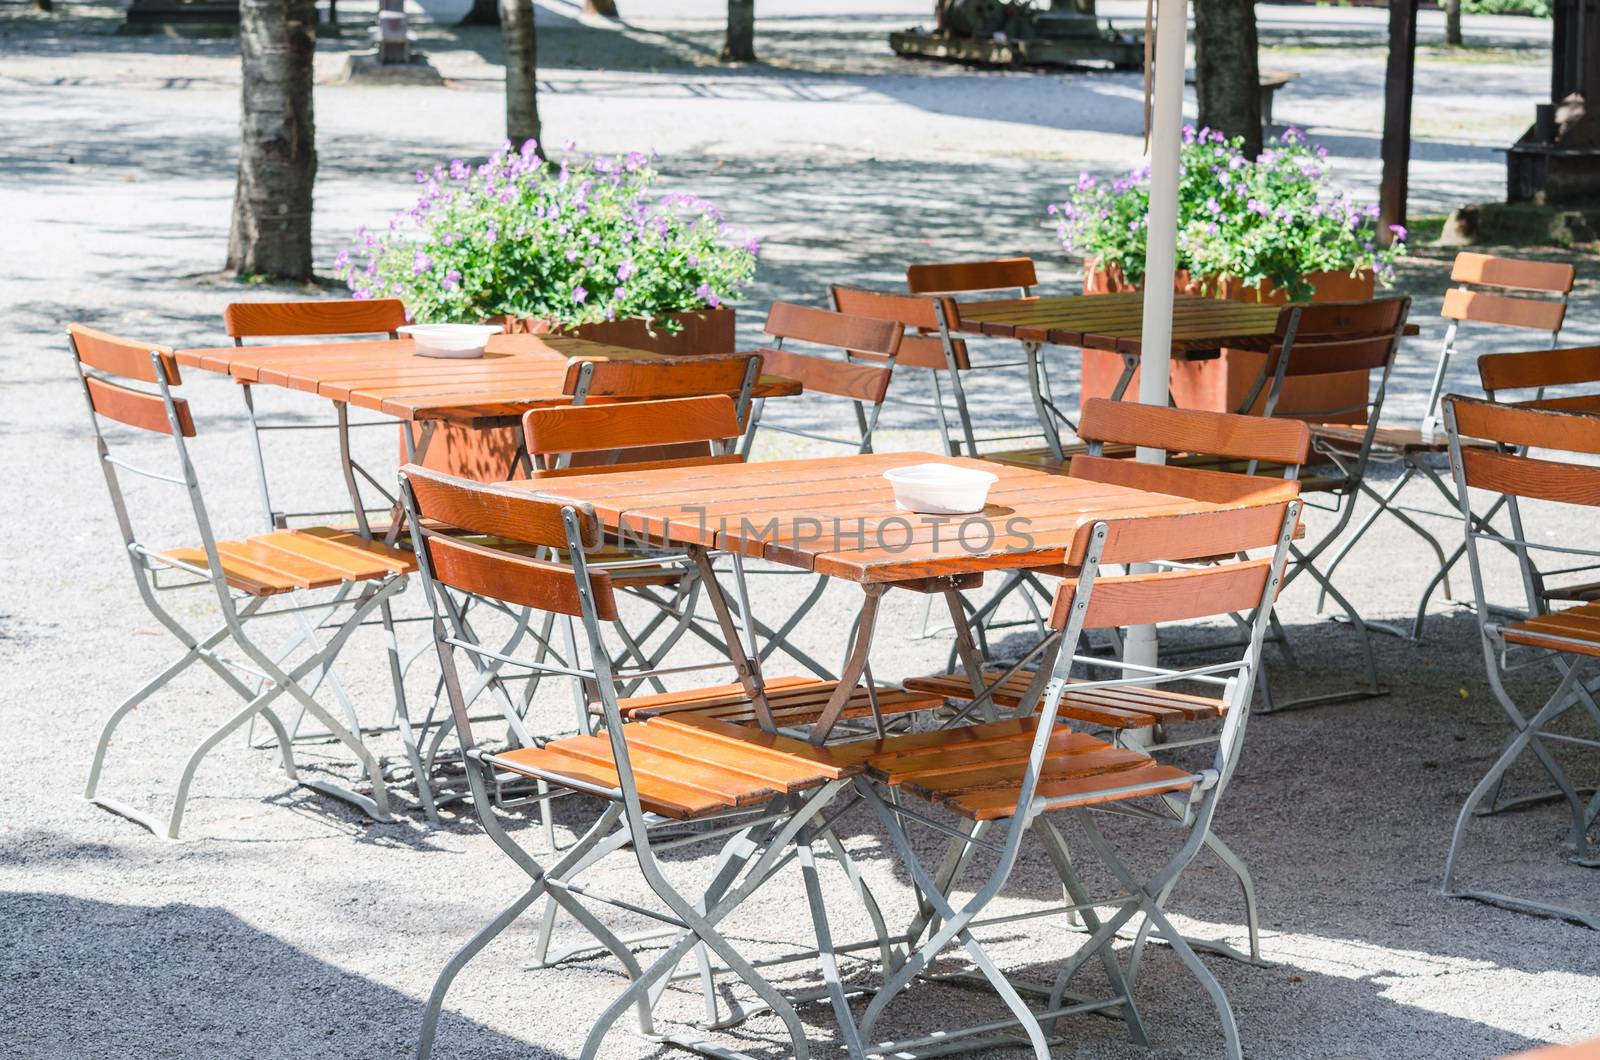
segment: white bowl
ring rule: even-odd
[[[483,356],[489,338],[502,332],[502,325],[483,325],[442,323],[407,325],[397,328],[398,332],[415,340],[417,355],[438,358],[474,358]]]
[[[935,462],[888,470],[883,475],[893,486],[897,506],[903,510],[925,514],[969,514],[979,512],[984,508],[989,490],[999,477],[989,472]]]

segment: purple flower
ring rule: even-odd
[[[1256,199],[1252,198],[1247,201],[1247,210],[1262,216],[1268,216],[1270,212],[1269,206]]]
[[[416,183],[423,184],[428,181],[428,175],[426,170],[419,168],[415,173]]]
[[[447,271],[443,283],[444,290],[453,290],[457,288],[461,281],[461,274],[456,270],[452,269]]]
[[[538,149],[538,144],[536,140],[530,138],[524,142],[519,152],[524,160],[529,159],[535,155]]]
[[[708,284],[702,283],[695,289],[695,295],[710,308],[716,308],[720,305],[720,300],[717,295]]]
[[[628,293],[626,288],[618,286],[614,291],[612,298],[616,301],[621,301],[625,299]]]
[[[432,266],[431,259],[424,253],[419,251],[414,254],[411,270],[413,275],[420,275],[431,270]]]
[[[579,252],[575,249],[569,249],[565,254],[566,260],[570,263],[574,262],[579,258]]]
[[[583,303],[587,300],[588,294],[587,290],[583,286],[579,285],[574,287],[571,296],[573,301],[577,303]]]
[[[1086,171],[1082,171],[1078,179],[1077,188],[1078,192],[1086,192],[1092,190],[1096,185],[1096,179]]]
[[[350,261],[350,256],[348,250],[342,250],[336,255],[335,262],[335,267],[341,271],[349,267]]]
[[[1396,242],[1405,242],[1408,238],[1409,233],[1406,227],[1402,225],[1395,224],[1389,226],[1389,230],[1394,237]]]
[[[1221,205],[1215,197],[1209,197],[1206,203],[1206,208],[1212,215],[1221,214]]]
[[[465,162],[459,159],[451,160],[449,171],[451,178],[457,180],[462,180],[466,179],[469,173],[469,169]]]
[[[636,269],[634,263],[629,259],[621,263],[616,270],[616,276],[619,281],[626,281],[635,273]]]

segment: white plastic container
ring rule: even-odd
[[[475,358],[483,356],[489,338],[502,332],[502,325],[444,324],[406,325],[398,328],[397,332],[412,338],[416,344],[417,356],[440,358]]]
[[[989,490],[999,476],[985,471],[948,464],[927,463],[886,471],[884,476],[893,486],[897,506],[903,510],[924,514],[970,514],[979,512],[984,508]]]

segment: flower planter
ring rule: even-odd
[[[1225,348],[1217,359],[1189,362],[1174,360],[1171,366],[1171,391],[1178,407],[1228,412],[1236,412],[1263,368],[1264,353]],[[1360,406],[1368,399],[1369,373],[1360,371],[1314,378],[1286,380],[1278,407],[1280,412]],[[1314,287],[1312,302],[1372,299],[1375,287],[1373,273],[1367,271],[1353,276],[1342,272],[1318,272],[1304,277]],[[1115,353],[1086,349],[1082,351],[1081,398],[1109,397],[1122,372],[1122,358]],[[1186,273],[1175,276],[1175,287],[1179,294],[1205,294],[1230,300],[1287,304],[1287,297],[1268,282],[1258,288],[1228,281],[1218,290],[1202,292]],[[1139,289],[1115,273],[1097,269],[1091,261],[1085,271],[1085,294],[1102,294]],[[1329,422],[1364,422],[1364,412],[1360,409],[1342,416],[1318,417]],[[1137,372],[1127,394],[1137,394]],[[1259,412],[1265,400],[1264,394],[1250,411]]]
[[[503,324],[509,334],[564,335],[671,356],[730,353],[735,351],[735,312],[725,307],[710,310],[677,312],[665,315],[682,326],[675,334],[659,327],[652,329],[650,321],[638,318],[584,325],[567,330],[547,320],[505,317],[490,322]],[[436,427],[423,463],[431,469],[483,481],[501,481],[524,476],[515,465],[517,434],[513,428],[478,430],[440,422]],[[638,458],[647,459],[660,454],[645,455],[642,450]]]

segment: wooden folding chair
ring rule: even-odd
[[[610,574],[590,567],[585,556],[601,541],[600,526],[590,506],[529,490],[471,482],[409,466],[402,469],[402,492],[418,541],[418,556],[476,815],[491,838],[528,876],[528,889],[449,960],[430,994],[418,1049],[419,1059],[430,1055],[443,1000],[454,977],[481,949],[541,897],[564,909],[623,966],[632,982],[593,1025],[580,1055],[594,1057],[611,1025],[630,1008],[636,1009],[641,1033],[709,1055],[742,1056],[700,1038],[654,1032],[651,1013],[656,988],[691,951],[710,951],[783,1020],[796,1057],[807,1057],[806,1034],[793,1008],[717,930],[716,924],[783,865],[792,845],[808,849],[817,831],[816,816],[861,767],[831,763],[826,753],[766,729],[755,742],[739,736],[747,729],[704,718],[691,725],[674,718],[627,720],[616,687],[637,672],[613,667],[601,631],[618,620],[617,593]],[[566,736],[496,753],[476,743],[456,661],[459,652],[480,666],[490,662],[571,679],[603,718],[603,734]],[[511,839],[494,812],[490,791],[501,773],[532,779],[557,792],[595,797],[605,806],[594,825],[547,870]],[[580,645],[562,665],[509,657],[475,639],[446,589],[577,619],[583,631]],[[660,828],[687,822],[700,826],[677,842],[705,842],[733,834],[723,848],[715,877],[697,901],[671,883],[657,855]],[[625,844],[631,848],[650,890],[666,910],[648,909],[633,895],[618,899],[572,881],[583,868]],[[642,968],[627,942],[602,924],[589,904],[609,905],[668,924],[677,937],[648,968]],[[513,541],[565,559],[561,562],[476,543],[472,538]]]
[[[1011,719],[831,747],[831,762],[864,762],[867,774],[853,783],[880,819],[932,915],[922,922],[929,934],[909,957],[892,969],[858,1021],[835,990],[835,1007],[852,1048],[871,1041],[873,1054],[911,1057],[993,1046],[1017,1046],[1019,1030],[1037,1058],[1048,1058],[1062,1017],[1092,1012],[1122,1015],[1135,1042],[1146,1042],[1133,994],[1138,966],[1152,929],[1160,934],[1211,995],[1220,1016],[1228,1055],[1241,1056],[1237,1028],[1222,988],[1166,916],[1164,906],[1183,869],[1207,842],[1218,802],[1238,762],[1261,647],[1299,513],[1298,499],[1193,514],[1107,520],[1082,527],[1067,557],[1076,574],[1061,584],[1051,612],[1050,662],[1035,674]],[[1038,833],[1090,938],[1059,969],[1042,1010],[1034,1010],[977,941],[974,922],[1004,887],[1028,832]],[[1172,702],[1201,703],[1224,722],[1211,766],[1201,770],[1182,769],[1058,724],[1068,701],[1166,709]],[[1010,1010],[1010,1017],[897,1042],[880,1042],[871,1031],[888,1004],[919,978],[938,978],[931,967],[946,949],[959,944]],[[1182,669],[1146,668],[1079,654],[1087,631],[1128,625],[1181,622],[1234,612],[1251,613],[1251,633],[1239,658]],[[1095,820],[1105,811],[1166,820],[1180,831],[1179,849],[1157,873],[1144,880],[1123,862]],[[1125,891],[1114,898],[1090,898],[1055,822],[1064,813],[1081,824],[1096,855]],[[954,837],[938,873],[926,870],[906,832],[917,824]],[[952,898],[958,877],[980,847],[991,855],[992,874],[965,903]],[[1111,996],[1095,998],[1068,991],[1076,972],[1093,958],[1102,963]],[[1125,968],[1111,947],[1119,930],[1136,915],[1144,918]],[[1109,680],[1073,681],[1069,674],[1077,664],[1112,667],[1123,675]],[[1104,572],[1113,564],[1155,564],[1155,572],[1116,576]],[[1255,551],[1271,555],[1198,566],[1194,562]],[[1209,695],[1173,693],[1174,684],[1205,688]],[[953,826],[931,813],[934,808],[955,816]],[[987,838],[998,827],[1009,828],[1002,842]],[[1117,911],[1104,921],[1098,912],[1109,905]],[[930,804],[929,813],[911,806],[914,799]]]
[[[1381,426],[1372,434],[1372,460],[1402,466],[1398,478],[1381,493],[1367,484],[1362,490],[1377,506],[1360,521],[1326,566],[1329,577],[1380,516],[1388,512],[1426,542],[1439,560],[1439,568],[1421,593],[1410,636],[1420,640],[1424,628],[1427,605],[1434,591],[1442,586],[1447,599],[1453,599],[1447,577],[1464,552],[1459,547],[1447,557],[1437,538],[1412,517],[1417,514],[1453,518],[1460,506],[1443,473],[1448,448],[1439,422],[1439,403],[1464,325],[1472,329],[1492,328],[1498,338],[1509,328],[1518,336],[1528,332],[1546,333],[1549,347],[1557,346],[1575,276],[1573,265],[1533,262],[1463,251],[1457,256],[1450,277],[1455,286],[1446,292],[1441,314],[1448,322],[1419,428]],[[1429,480],[1448,503],[1445,511],[1400,504],[1402,492],[1419,473]],[[1318,438],[1349,446],[1366,427],[1319,426]]]
[[[899,396],[894,386],[882,404],[932,411],[944,452],[959,455],[949,433],[952,416],[959,422],[959,413],[947,403],[942,379],[969,366],[967,343],[959,337],[947,340],[939,333],[938,298],[881,291],[843,285],[833,285],[829,291],[834,310],[847,315],[890,321],[901,324],[905,330],[894,361],[897,369],[926,373],[931,399],[923,400]],[[858,425],[864,433],[867,428],[865,413],[858,410]]]
[[[332,516],[351,517],[362,533],[372,536],[369,515],[377,511],[387,517],[395,502],[391,486],[380,482],[353,457],[349,431],[353,429],[396,426],[391,418],[350,422],[348,404],[334,401],[335,422],[306,423],[301,417],[267,417],[258,411],[252,383],[239,383],[251,426],[258,483],[269,525],[285,529],[291,519],[325,519]],[[403,303],[396,299],[342,300],[231,303],[224,310],[224,327],[236,346],[244,346],[247,340],[374,335],[398,338],[398,329],[409,321]],[[285,475],[269,476],[265,435],[273,431],[338,431],[338,453],[350,509],[287,511],[274,502],[271,481],[275,476],[281,485]],[[361,496],[363,480],[384,499],[382,504],[368,505]],[[381,538],[387,525],[377,528]]]
[[[573,401],[570,407],[531,411],[512,432],[512,472],[534,477],[555,476],[568,467],[589,473],[622,461],[640,468],[651,457],[695,456],[690,464],[705,461],[707,442],[726,449],[722,434],[684,434],[683,425],[670,425],[648,411],[637,415],[632,410],[653,400],[722,394],[738,425],[747,414],[752,389],[762,370],[759,355],[732,355],[606,359],[574,358],[568,362],[562,391]],[[651,603],[660,613],[635,637],[622,624],[617,627],[624,640],[624,651],[647,663],[662,657],[687,629],[705,635],[694,622],[696,577],[671,557],[637,564],[637,555],[615,547],[608,554],[591,556],[591,564],[609,569],[619,564],[635,569],[615,571],[617,587]],[[470,610],[480,603],[507,614],[514,624],[500,653],[512,653],[524,637],[534,637],[541,663],[550,649],[555,615],[540,615],[541,630],[532,632],[533,613],[527,608],[505,608],[491,598],[464,598],[458,602],[463,622],[470,625]],[[492,691],[514,736],[526,740],[521,718],[538,687],[538,679],[528,681],[520,697],[511,695],[492,665],[483,667],[468,694],[469,704],[485,691]],[[434,725],[432,710],[422,727],[434,730],[423,759],[430,777],[449,724]],[[627,444],[627,438],[612,437],[622,423],[633,423],[635,433],[665,430],[655,443]],[[654,654],[647,654],[641,643],[670,619],[675,624]],[[427,450],[431,420],[412,441],[411,456]],[[675,598],[667,600],[656,595],[653,588],[673,588]],[[531,452],[526,432],[530,427],[540,431]],[[516,549],[515,542],[478,542]],[[436,690],[435,708],[445,690]],[[546,833],[554,841],[547,816]]]
[[[1535,552],[1600,561],[1600,548],[1582,547],[1568,537],[1533,534],[1525,528],[1523,500],[1600,508],[1600,472],[1591,459],[1600,453],[1600,416],[1499,404],[1449,395],[1443,402],[1453,472],[1461,513],[1486,671],[1491,690],[1511,722],[1514,733],[1495,762],[1470,793],[1456,821],[1441,888],[1446,896],[1471,898],[1600,927],[1600,912],[1457,886],[1456,871],[1468,827],[1483,800],[1496,798],[1509,771],[1530,751],[1553,781],[1572,814],[1566,841],[1574,864],[1600,868],[1588,835],[1600,819],[1600,792],[1587,800],[1550,749],[1554,744],[1600,751],[1600,739],[1575,735],[1556,724],[1569,712],[1578,711],[1600,728],[1600,705],[1594,696],[1594,659],[1600,659],[1600,603],[1586,602],[1558,610],[1541,594],[1530,556]],[[1525,611],[1508,619],[1490,608],[1484,593],[1482,543],[1510,545],[1525,588]],[[1526,712],[1505,684],[1505,675],[1548,662],[1556,679],[1555,689],[1537,710]],[[1482,490],[1505,499],[1510,530],[1502,534],[1474,516],[1469,489]],[[1588,458],[1584,461],[1527,455],[1531,449]],[[1493,449],[1460,444],[1466,438],[1492,443]]]
[[[1073,428],[1072,419],[1061,410],[1052,393],[1048,370],[1039,343],[1023,342],[1024,359],[976,362],[970,357],[966,342],[952,331],[951,322],[957,319],[956,296],[975,295],[1029,297],[1037,282],[1036,270],[1030,257],[953,263],[914,264],[907,268],[907,289],[912,295],[933,296],[938,335],[946,355],[946,366],[960,437],[954,440],[948,421],[948,411],[935,379],[936,400],[941,418],[941,437],[947,441],[949,455],[980,456],[976,446],[983,443],[1042,438],[1052,453],[1061,453],[1060,424]],[[973,372],[989,377],[1001,371],[1024,368],[1028,390],[1041,427],[1039,432],[976,437],[966,386]]]
[[[341,723],[313,697],[351,634],[368,614],[404,587],[413,558],[359,535],[329,528],[278,529],[239,540],[216,541],[186,440],[197,433],[187,399],[172,395],[181,378],[171,348],[118,338],[74,324],[67,333],[90,413],[102,467],[140,596],[154,617],[180,641],[186,653],[116,707],[100,733],[85,795],[100,806],[170,838],[178,837],[195,771],[214,745],[259,715],[273,728],[289,780],[352,803],[377,820],[389,821],[387,789],[380,764],[362,743],[354,713]],[[124,802],[96,794],[108,748],[119,723],[131,711],[196,662],[203,663],[245,701],[245,705],[203,739],[186,760],[169,820],[162,822]],[[295,766],[293,744],[272,706],[285,693],[349,749],[371,780],[371,797],[329,782],[301,778]],[[200,541],[198,547],[154,548],[136,535],[120,479],[123,471],[186,490]],[[107,420],[174,439],[179,474],[152,470],[113,455],[102,426]],[[205,635],[196,635],[159,599],[162,592],[206,585],[215,595],[223,624]],[[247,622],[288,615],[300,622],[301,634],[292,647],[309,646],[298,662],[268,652],[244,629]],[[229,641],[244,660],[218,650]],[[313,603],[301,594],[332,592]],[[153,385],[154,391],[128,386],[127,381]],[[174,572],[181,582],[163,578]]]
[[[1061,423],[1072,425],[1072,420],[1058,406],[1050,388],[1050,373],[1037,343],[1022,343],[1022,360],[994,360],[973,363],[964,343],[949,327],[957,317],[957,295],[1030,296],[1039,282],[1033,258],[996,258],[989,261],[957,261],[909,266],[906,270],[906,289],[913,295],[930,295],[937,299],[934,308],[950,381],[950,394],[962,436],[951,440],[949,425],[941,424],[940,436],[950,441],[950,456],[979,456],[978,443],[1043,438],[1052,452],[1061,452]],[[1038,434],[1001,434],[979,438],[974,431],[970,405],[966,399],[966,374],[976,370],[990,375],[1011,368],[1025,368],[1028,390],[1038,417]],[[937,376],[934,380],[941,418],[947,418]]]
[[[1333,511],[1338,518],[1309,548],[1293,544],[1284,586],[1305,574],[1315,581],[1322,595],[1335,601],[1357,634],[1366,686],[1309,696],[1283,703],[1264,702],[1264,712],[1386,694],[1380,684],[1366,622],[1318,564],[1320,557],[1341,537],[1353,517],[1356,498],[1362,493],[1385,397],[1410,305],[1410,298],[1387,298],[1368,301],[1316,303],[1286,307],[1281,316],[1277,339],[1264,360],[1262,370],[1240,407],[1241,411],[1259,408],[1261,416],[1297,419],[1313,425],[1313,456],[1309,467],[1298,476],[1301,495],[1310,503]],[[1288,412],[1279,407],[1286,380],[1312,381],[1364,372],[1370,382],[1362,400],[1326,408],[1299,406]],[[1256,461],[1248,465],[1220,463],[1206,458],[1179,458],[1181,465],[1276,474],[1272,465]],[[1357,427],[1328,427],[1353,420]]]
[[[1310,458],[1311,432],[1307,425],[1296,420],[1160,407],[1103,399],[1085,401],[1078,431],[1087,451],[1072,457],[1071,477],[1227,505],[1280,502],[1298,496],[1300,467]],[[1031,589],[1048,601],[1054,594],[1044,589],[1037,576],[1075,577],[1073,568],[1057,566],[1033,571],[1011,572],[999,590],[967,619],[974,628],[1001,628],[1006,624],[989,622],[1009,592]],[[1187,720],[1183,712],[1093,711],[1077,714],[1071,697],[1062,707],[1062,717],[1119,730],[1164,726],[1168,722]],[[938,694],[967,706],[963,713],[971,713],[975,692],[965,672],[956,670],[954,657],[947,672],[903,681],[906,688]],[[1033,677],[1029,669],[985,670],[988,699],[998,707],[1015,708]],[[1108,450],[1120,453],[1139,447],[1167,450],[1174,463],[1156,465],[1103,455]],[[1040,636],[1048,635],[1044,616],[1040,616]]]
[[[286,528],[293,521],[339,517],[361,536],[404,547],[393,521],[399,509],[392,485],[385,485],[355,457],[351,431],[373,428],[396,429],[392,418],[351,420],[347,402],[333,400],[334,421],[305,422],[301,415],[265,415],[258,407],[253,384],[239,383],[250,424],[258,486],[269,527]],[[302,301],[230,303],[224,310],[224,327],[237,347],[254,340],[371,336],[399,337],[398,329],[409,321],[404,305],[397,299],[323,299]],[[337,454],[349,507],[291,510],[274,501],[273,483],[296,478],[301,465],[292,465],[288,473],[270,474],[267,437],[278,432],[337,432]],[[394,708],[389,724],[363,723],[362,732],[377,732],[393,726],[400,733],[410,767],[418,769],[422,758],[411,726],[404,688],[407,665],[402,659],[391,602],[381,603],[376,620],[386,629]],[[426,778],[418,773],[419,801],[427,819],[438,821]],[[302,733],[303,711],[296,711],[286,728],[297,739],[322,739],[327,735],[319,732]],[[330,676],[330,689],[348,716],[354,713],[349,696],[335,674]],[[375,490],[380,499],[370,503],[363,498],[363,489]],[[253,721],[249,733],[252,745],[261,746],[256,740]]]
[[[773,304],[763,329],[773,342],[759,351],[766,371],[802,382],[806,397],[824,394],[853,401],[859,430],[857,439],[840,438],[765,419],[765,401],[757,399],[742,450],[747,457],[761,428],[812,440],[853,447],[859,452],[872,452],[872,438],[891,379],[904,329],[896,322],[860,317],[782,302]]]
[[[1600,415],[1600,346],[1481,355],[1476,363],[1486,396],[1492,401],[1507,401],[1525,407]],[[1592,563],[1572,567],[1543,570],[1535,566],[1531,569],[1542,598],[1552,601],[1587,601],[1600,599],[1600,580],[1551,585],[1550,579],[1594,570]],[[1483,519],[1490,519],[1501,505],[1492,506]],[[1462,444],[1474,444],[1470,439]]]

